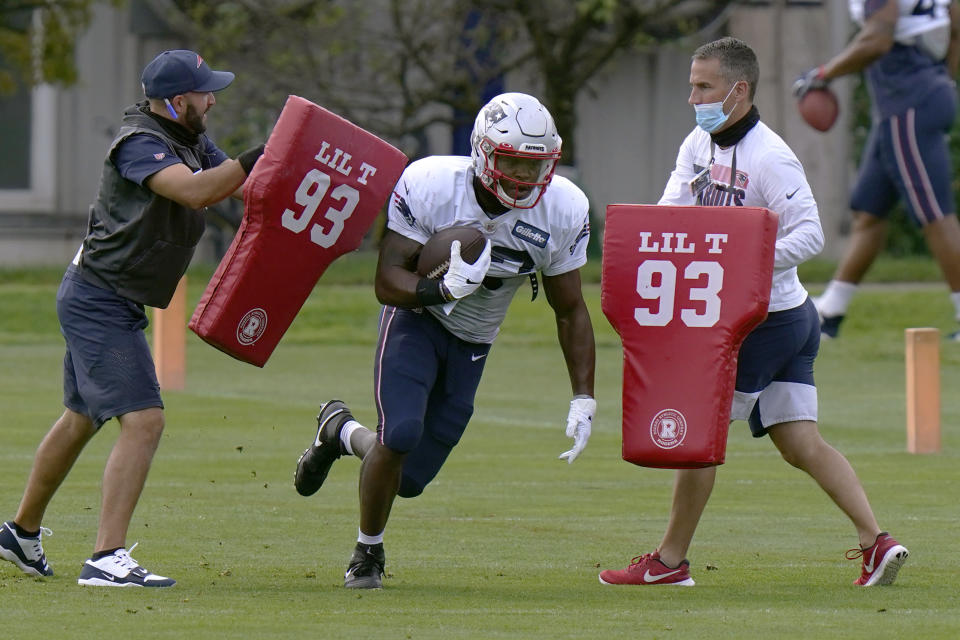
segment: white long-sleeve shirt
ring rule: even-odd
[[[796,267],[820,252],[825,244],[816,203],[799,160],[782,139],[762,122],[758,122],[739,142],[728,148],[713,146],[710,135],[698,127],[689,134],[680,147],[675,168],[671,174],[659,203],[663,205],[695,205],[764,207],[778,213],[779,217],[769,311],[780,311],[793,308],[803,303],[808,294],[798,279]],[[690,183],[698,173],[709,167],[710,185],[697,196],[691,192]],[[731,179],[734,163],[736,175]]]

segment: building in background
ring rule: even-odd
[[[756,103],[765,122],[781,134],[802,160],[819,203],[827,239],[826,256],[836,256],[844,242],[840,234],[847,216],[848,176],[852,175],[847,117],[850,89],[841,81],[834,86],[841,98],[841,120],[828,136],[812,130],[799,119],[789,88],[797,75],[846,43],[850,27],[844,3],[813,0],[757,0],[738,4],[725,14],[725,20],[694,40],[663,46],[652,53],[627,53],[614,60],[578,98],[577,166],[571,170],[592,201],[596,221],[600,223],[607,203],[655,203],[673,166],[677,146],[694,126],[693,109],[686,106],[691,51],[703,41],[728,34],[742,38],[755,48],[762,64]],[[104,155],[116,132],[122,108],[143,98],[138,76],[145,64],[163,49],[185,46],[143,1],[133,0],[124,8],[96,3],[92,23],[76,46],[77,84],[68,88],[44,86],[10,97],[0,97],[0,266],[65,265],[76,252],[86,228],[87,210],[96,193]],[[225,234],[215,219],[196,259],[214,262],[224,249]],[[454,132],[442,128],[429,136],[430,153],[451,153]],[[505,90],[516,89],[506,77]],[[210,135],[218,140],[214,121]]]

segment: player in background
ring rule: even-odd
[[[430,483],[463,433],[473,412],[474,398],[489,351],[516,291],[529,280],[536,290],[536,271],[541,271],[546,299],[554,310],[559,341],[573,387],[565,434],[574,438],[574,447],[559,456],[573,463],[586,446],[596,408],[594,393],[595,344],[590,317],[582,296],[579,269],[585,263],[589,231],[587,198],[573,183],[553,173],[561,152],[561,141],[549,112],[533,96],[508,92],[492,99],[478,114],[471,137],[472,156],[431,156],[410,164],[402,174],[388,208],[388,229],[381,244],[375,282],[376,295],[383,304],[374,367],[374,395],[379,421],[375,432],[357,423],[344,403],[333,399],[321,408],[315,440],[298,461],[294,485],[303,496],[319,490],[333,462],[345,452],[361,458],[359,536],[343,582],[346,588],[381,588],[384,569],[384,532],[395,497],[416,497]],[[433,233],[452,226],[468,226],[481,230],[488,241],[482,255],[471,265],[460,258],[458,241],[451,246],[450,267],[443,279],[429,280],[415,274],[418,253]]]
[[[754,438],[768,435],[787,462],[808,473],[853,522],[861,545],[847,554],[851,558],[863,556],[862,571],[855,585],[891,584],[908,551],[879,527],[857,476],[846,458],[823,440],[817,426],[817,394],[813,376],[813,363],[819,348],[819,326],[817,314],[797,276],[796,266],[820,252],[824,243],[816,204],[799,161],[783,140],[763,123],[753,101],[760,70],[754,50],[736,38],[724,38],[701,46],[692,56],[689,104],[694,107],[698,125],[684,140],[659,205],[763,206],[779,214],[768,318],[746,337],[739,352],[731,419],[748,421]],[[672,509],[664,536],[656,551],[636,557],[626,569],[602,571],[600,582],[619,585],[693,585],[686,554],[715,482],[716,466],[676,471]]]
[[[98,196],[90,208],[88,230],[80,250],[67,269],[57,295],[57,314],[66,343],[64,362],[64,412],[40,444],[15,518],[0,525],[0,555],[31,576],[53,576],[42,547],[41,536],[51,532],[41,525],[47,506],[84,448],[104,423],[116,416],[121,430],[104,469],[99,527],[93,554],[83,565],[78,582],[89,586],[167,587],[176,581],[151,573],[137,563],[126,548],[127,531],[164,428],[163,406],[152,357],[143,332],[148,323],[143,306],[167,307],[205,229],[204,208],[231,195],[242,197],[241,186],[264,149],[261,144],[232,160],[205,135],[207,112],[217,102],[213,93],[229,86],[235,74],[213,70],[193,51],[175,50],[161,53],[145,67],[141,78],[147,100],[127,108],[104,163]]]
[[[854,221],[849,244],[825,292],[814,301],[821,317],[822,334],[835,337],[859,284],[885,245],[890,210],[900,198],[905,202],[914,222],[920,226],[928,247],[939,264],[949,288],[956,320],[960,321],[960,232],[951,183],[954,174],[947,140],[956,112],[956,76],[960,59],[960,31],[956,3],[949,0],[850,0],[851,16],[862,27],[847,47],[827,62],[803,74],[794,85],[794,94],[800,99],[809,89],[823,87],[835,78],[865,69],[872,102],[872,125],[850,201]],[[960,340],[960,330],[950,333],[950,340]]]

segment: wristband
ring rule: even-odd
[[[452,301],[451,297],[443,284],[442,279],[435,279],[422,278],[417,282],[416,295],[419,303],[424,307],[437,305]]]
[[[265,144],[261,144],[256,147],[247,150],[238,155],[236,159],[240,164],[246,174],[249,175],[258,159],[264,153]]]

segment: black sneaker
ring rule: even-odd
[[[317,417],[318,428],[314,443],[299,457],[293,484],[300,495],[309,496],[315,493],[323,484],[334,461],[342,455],[343,451],[340,441],[340,435],[343,425],[348,421],[354,419],[346,405],[340,400],[331,400],[323,405]]]
[[[839,327],[845,316],[843,315],[838,315],[836,316],[821,316],[821,338],[835,339],[838,335]]]
[[[154,574],[142,567],[129,554],[138,545],[134,544],[129,551],[122,548],[95,561],[91,559],[86,560],[78,580],[78,585],[91,586],[128,587],[170,587],[176,584],[176,580]]]
[[[949,341],[956,342],[960,342],[960,330],[958,330],[948,334],[947,339]]]
[[[0,557],[10,561],[27,574],[41,577],[54,575],[53,571],[48,564],[41,543],[42,535],[51,536],[53,531],[41,526],[40,533],[35,537],[19,537],[12,522],[4,522],[0,527]]]
[[[349,565],[344,577],[344,587],[359,589],[382,589],[382,577],[384,573],[385,555],[382,543],[368,545],[358,542],[352,555]]]

